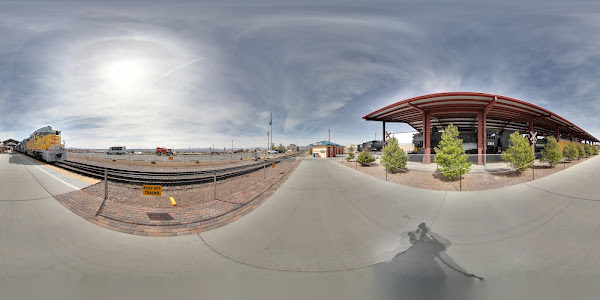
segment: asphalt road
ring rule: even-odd
[[[211,299],[500,299],[522,298],[533,299],[597,298],[600,294],[600,184],[600,158],[596,157],[566,170],[529,183],[496,190],[473,192],[443,192],[414,189],[378,180],[326,159],[305,159],[285,184],[264,203],[244,218],[223,227],[198,235],[158,238],[129,235],[99,227],[73,214],[52,197],[81,187],[85,184],[16,154],[1,154],[0,162],[0,290],[6,299],[121,299],[127,297],[153,299],[184,297]]]

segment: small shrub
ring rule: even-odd
[[[578,154],[578,150],[574,143],[571,142],[566,145],[565,146],[563,150],[563,156],[569,160],[573,160],[573,159],[577,158]]]
[[[599,148],[596,146],[592,146],[593,152],[592,154],[594,155],[598,155],[599,153]]]
[[[368,151],[364,151],[360,153],[359,154],[357,158],[357,162],[363,166],[365,166],[369,165],[375,161],[375,157]]]
[[[510,135],[509,140],[509,147],[502,154],[502,160],[508,163],[520,173],[531,167],[535,157],[534,156],[533,147],[529,145],[528,139],[524,137],[518,132],[515,132]]]
[[[458,177],[469,172],[470,170],[471,163],[467,161],[467,156],[465,153],[462,139],[458,138],[459,133],[457,127],[451,124],[443,131],[439,146],[435,148],[436,155],[434,160],[438,166],[437,169],[439,171],[448,178],[453,178]]]
[[[309,151],[309,155],[312,156],[313,152],[312,146]]]
[[[349,151],[349,153],[347,157],[346,158],[347,161],[349,162],[353,159],[355,158],[354,151],[354,150],[353,146],[350,146]]]
[[[383,150],[383,154],[381,160],[382,163],[389,172],[396,172],[397,170],[405,168],[408,160],[408,157],[404,150],[400,148],[397,139],[393,137],[387,140],[388,144]]]
[[[576,145],[578,152],[578,157],[585,157],[586,153],[585,154],[585,150],[582,144],[578,143]]]
[[[585,144],[584,147],[584,151],[585,149],[586,156],[590,156],[594,154],[593,149],[594,147],[593,146],[589,144]]]
[[[552,166],[562,160],[563,156],[563,155],[559,148],[559,144],[558,143],[554,137],[549,137],[545,140],[547,141],[545,146],[541,153],[542,155],[542,161],[546,161],[550,163],[551,167]]]

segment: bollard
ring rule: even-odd
[[[535,172],[534,165],[532,162],[532,180],[536,179],[535,178]]]
[[[216,200],[216,187],[217,175],[216,177],[217,171],[214,171],[214,175],[213,188],[213,200]]]
[[[108,186],[107,173],[107,169],[105,169],[104,172],[105,189],[105,195],[104,199],[107,199],[108,197]]]

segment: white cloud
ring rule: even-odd
[[[62,130],[71,145],[82,147],[105,147],[112,143],[135,147],[155,147],[157,143],[172,147],[206,147],[213,144],[230,145],[232,139],[241,145],[266,144],[269,110],[273,109],[275,142],[307,144],[326,137],[327,127],[343,138],[339,143],[355,143],[371,138],[380,125],[359,118],[374,110],[397,101],[428,93],[462,90],[496,93],[540,104],[569,119],[589,132],[600,132],[594,118],[600,111],[595,96],[599,91],[593,80],[600,75],[600,44],[594,37],[600,23],[588,6],[545,3],[544,9],[531,5],[515,5],[508,3],[438,3],[435,11],[420,2],[363,3],[324,5],[320,2],[296,4],[266,1],[260,5],[244,2],[233,4],[182,2],[178,5],[159,4],[142,6],[127,2],[69,3],[69,10],[43,4],[32,10],[15,2],[0,13],[0,89],[0,116],[18,127],[17,131],[7,122],[0,123],[0,135],[11,134],[20,139],[39,127],[52,125]]]

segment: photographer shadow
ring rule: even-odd
[[[472,288],[481,283],[484,279],[467,271],[456,263],[446,252],[452,242],[431,231],[425,224],[421,223],[416,230],[406,233],[412,245],[408,250],[397,255],[389,261],[379,264],[375,267],[377,283],[381,285],[379,290],[382,291],[385,299],[467,299],[474,298]]]

